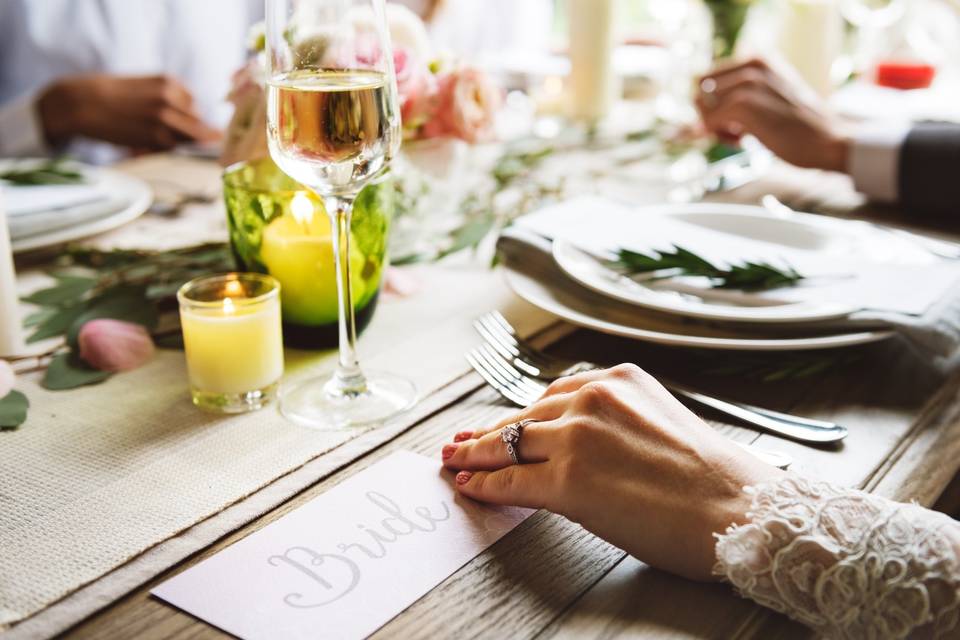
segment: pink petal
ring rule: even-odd
[[[138,368],[151,359],[154,353],[154,345],[148,332],[142,325],[110,319],[97,319],[87,322],[82,326],[78,336],[80,351],[80,357],[95,369],[113,372],[127,371]]]
[[[422,287],[422,283],[421,279],[408,269],[402,269],[394,267],[390,267],[386,272],[383,290],[386,297],[391,298],[403,298],[411,296],[417,293]]]
[[[11,364],[5,360],[0,360],[0,398],[7,396],[13,388],[15,381],[15,373]]]

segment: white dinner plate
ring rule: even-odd
[[[817,332],[809,329],[806,335],[791,332],[785,337],[765,337],[753,331],[727,326],[718,327],[710,323],[670,316],[612,300],[569,281],[564,285],[557,283],[557,276],[564,278],[562,274],[531,273],[532,269],[520,270],[504,267],[507,283],[517,295],[537,307],[579,326],[618,336],[665,345],[720,350],[751,351],[791,351],[841,348],[877,342],[891,338],[895,333],[885,330],[866,330],[851,332],[839,332],[834,329]]]
[[[896,256],[898,261],[911,264],[929,263],[933,258],[923,249],[911,242],[861,223],[832,219],[811,214],[797,214],[780,219],[761,207],[707,203],[648,207],[634,217],[636,228],[601,228],[594,231],[598,234],[609,233],[611,245],[622,237],[642,237],[643,229],[656,216],[667,216],[685,223],[794,250],[841,253],[875,260],[879,256]],[[671,281],[669,291],[662,285],[647,286],[608,267],[598,257],[579,248],[571,240],[555,239],[553,243],[553,257],[562,271],[584,286],[601,294],[633,305],[688,317],[727,322],[762,323],[801,323],[841,319],[858,310],[856,306],[835,302],[794,302],[778,301],[733,291],[701,288]],[[684,243],[678,238],[676,244]]]
[[[146,212],[153,200],[153,193],[148,184],[142,180],[114,170],[77,163],[71,163],[71,167],[75,167],[81,171],[89,183],[94,184],[112,200],[119,202],[115,210],[105,212],[104,215],[48,231],[11,239],[12,251],[18,253],[57,246],[109,231],[136,219]],[[0,170],[9,165],[10,161],[0,161]],[[62,212],[69,213],[66,207]]]

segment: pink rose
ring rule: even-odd
[[[15,381],[15,373],[11,364],[5,360],[0,360],[0,398],[3,398],[9,394],[13,389]]]
[[[234,104],[235,110],[226,132],[221,160],[222,166],[228,166],[237,162],[260,159],[269,156],[266,134],[266,101],[264,88],[261,77],[262,73],[258,62],[252,61],[233,75],[233,84],[228,100]]]
[[[394,51],[394,63],[397,81],[402,120],[405,127],[409,129],[416,129],[430,118],[435,107],[436,80],[426,64],[416,58],[407,49],[399,48]]]
[[[116,372],[127,371],[138,368],[151,359],[154,353],[154,345],[149,333],[142,325],[110,319],[96,319],[86,323],[81,327],[78,337],[81,358],[94,368],[103,371]]]
[[[488,75],[478,69],[466,67],[452,72],[440,78],[437,99],[437,114],[423,127],[423,135],[428,138],[450,136],[456,137],[471,143],[481,142],[492,137],[495,116],[503,101],[502,91],[494,84]]]

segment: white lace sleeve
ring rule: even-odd
[[[898,503],[865,493],[790,476],[777,482],[745,489],[753,496],[748,524],[732,527],[718,537],[716,573],[731,582],[741,594],[802,622],[831,638],[865,638],[946,637],[960,637],[957,623],[960,612],[960,524],[946,516],[914,505]]]

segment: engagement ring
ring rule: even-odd
[[[506,446],[507,452],[514,464],[522,464],[519,452],[519,444],[524,429],[527,425],[538,421],[531,419],[525,419],[504,427],[501,433],[501,438]]]

